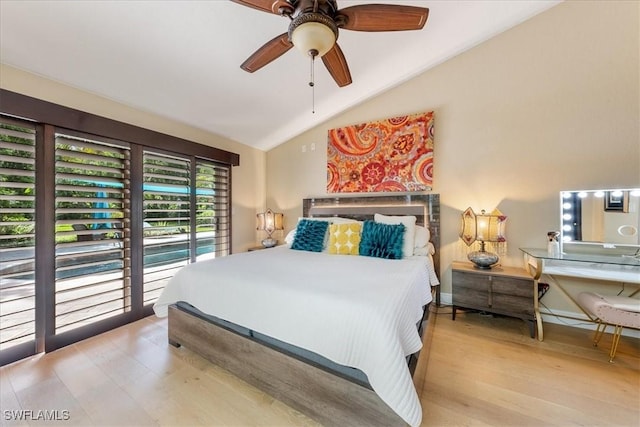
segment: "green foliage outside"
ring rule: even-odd
[[[76,146],[72,138],[64,136],[56,144],[56,185],[70,187],[56,190],[56,221],[56,243],[76,242],[79,238],[71,224],[63,221],[78,222],[86,219],[88,229],[95,227],[91,222],[96,220],[96,198],[122,199],[116,202],[110,201],[99,209],[110,209],[105,225],[124,217],[124,194],[121,187],[104,186],[104,190],[95,188],[103,181],[124,182],[123,165],[127,155],[126,150],[116,147],[90,147],[83,141]],[[0,235],[16,237],[0,239],[0,247],[34,246],[35,239],[35,130],[0,123],[0,141],[10,143],[0,147],[0,167],[6,171],[0,177]],[[144,190],[146,225],[150,225],[144,231],[145,236],[163,236],[190,232],[189,215],[190,207],[189,194],[171,194]],[[150,156],[145,161],[145,183],[159,186],[188,188],[190,183],[188,162],[178,159]],[[216,231],[215,210],[211,209],[215,184],[215,171],[211,167],[199,165],[195,181],[199,190],[210,190],[209,194],[197,195],[196,232]],[[99,231],[107,237],[115,237],[117,231],[106,228]]]

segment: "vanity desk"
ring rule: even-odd
[[[555,287],[563,292],[580,310],[585,312],[563,286],[560,281],[555,279],[554,276],[561,276],[605,281],[626,283],[640,285],[640,259],[633,255],[609,255],[585,253],[561,253],[556,256],[549,255],[546,249],[530,248],[520,248],[524,255],[525,267],[533,277],[536,289],[541,276],[546,275]],[[537,297],[534,301],[534,309],[539,340],[543,341],[543,327]],[[640,291],[639,287],[629,296],[633,296]],[[584,313],[591,319],[589,313]]]

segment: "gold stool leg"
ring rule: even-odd
[[[593,346],[595,347],[597,346],[605,331],[607,326],[607,324],[602,322],[600,319],[597,319],[597,326],[594,337],[594,341]],[[600,329],[602,325],[602,330],[600,330]]]
[[[617,349],[623,327],[619,325],[615,325],[614,330],[614,332],[610,354],[610,362],[613,362]]]

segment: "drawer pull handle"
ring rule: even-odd
[[[492,297],[493,291],[492,286],[493,280],[492,276],[488,276],[489,283],[488,296],[488,307],[492,308]]]

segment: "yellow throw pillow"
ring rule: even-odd
[[[358,222],[352,222],[354,223],[333,224],[330,226],[329,243],[328,248],[330,254],[353,255],[358,255],[359,253],[360,236],[362,224]]]

